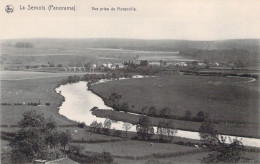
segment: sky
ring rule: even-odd
[[[260,0],[165,0],[72,0],[1,0],[0,5],[0,39],[23,38],[117,38],[154,39],[174,39],[197,40],[216,40],[231,39],[254,38],[260,38],[260,12],[259,8],[260,4]],[[61,6],[76,6],[76,11],[48,11],[48,5]],[[110,9],[119,7],[126,8],[135,8],[137,11],[93,11],[91,7],[100,8],[106,7]],[[46,10],[20,10],[20,6],[24,6],[27,8],[28,5],[37,6],[46,6]],[[5,12],[6,5],[10,5],[14,6],[14,12],[9,14]]]

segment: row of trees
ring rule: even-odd
[[[205,118],[201,125],[199,129],[199,133],[202,141],[206,142],[207,148],[212,152],[208,156],[204,157],[202,161],[207,163],[218,162],[237,162],[241,160],[244,147],[240,140],[234,139],[229,138],[229,143],[227,143],[227,137],[219,135],[214,125],[214,123],[207,118]],[[154,128],[151,121],[148,116],[141,116],[136,127],[137,137],[142,140],[150,140],[155,133]],[[166,141],[171,142],[174,136],[178,132],[174,128],[173,122],[167,122],[161,119],[157,126],[157,133],[160,141],[162,142]],[[127,134],[127,130],[131,128],[131,123],[130,126],[126,126],[127,124],[122,125],[126,130],[126,136]],[[107,119],[103,124],[107,124]],[[97,127],[101,127],[98,124]],[[119,131],[115,131],[116,134]]]
[[[70,76],[66,79],[63,79],[59,85],[64,85],[70,83],[75,83],[80,81],[84,81],[88,82],[89,86],[93,83],[95,83],[102,79],[111,79],[128,78],[132,78],[133,74],[129,73],[115,72],[111,72],[113,73],[99,74],[85,74],[83,77],[74,75],[75,76]]]
[[[137,135],[138,138],[144,140],[150,140],[151,138],[155,133],[154,128],[152,125],[151,121],[148,116],[141,116],[140,118],[139,116],[139,121],[136,127]],[[166,141],[171,142],[174,136],[177,132],[177,130],[175,129],[172,121],[167,121],[161,120],[158,122],[157,129],[157,133],[159,137],[159,140],[162,142]]]
[[[110,128],[111,130],[112,121],[109,119],[107,119],[103,122],[105,123],[94,121],[90,124],[90,127],[91,131],[98,133],[101,133],[109,135],[111,133]],[[127,134],[128,130],[132,127],[132,124],[128,123],[124,123],[122,126],[122,127],[125,131],[125,135],[127,138]],[[114,129],[114,134],[115,136],[119,136],[121,135],[121,131],[115,130]]]
[[[109,119],[107,119],[103,122],[105,123],[94,121],[90,124],[91,131],[98,133],[103,133],[108,135],[109,133],[110,135],[110,131],[109,131],[111,127],[112,123],[113,122]]]
[[[195,115],[197,116],[192,116],[192,112],[190,111],[186,111],[184,116],[176,116],[172,115],[172,111],[170,108],[166,107],[160,110],[156,109],[156,107],[154,106],[148,107],[146,106],[142,108],[140,114],[144,114],[148,116],[154,117],[158,117],[171,119],[175,119],[188,121],[192,121],[201,122],[208,118],[208,115],[202,111],[200,111]],[[116,93],[112,93],[108,98],[104,98],[106,105],[111,106],[114,110],[118,111],[131,112],[131,107],[132,108],[134,108],[134,104],[133,106],[132,104],[130,109],[130,105],[126,102],[120,103],[120,101],[122,97],[122,95]]]

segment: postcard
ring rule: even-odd
[[[260,1],[256,0],[247,1],[237,0],[97,0],[0,0],[0,87],[1,163],[119,163],[155,164],[160,163],[260,163],[259,81],[260,67],[260,13],[259,9]]]

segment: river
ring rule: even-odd
[[[56,92],[61,94],[61,95],[65,97],[65,101],[62,104],[60,108],[59,113],[69,119],[79,122],[85,122],[86,125],[90,125],[93,121],[96,121],[104,123],[105,119],[106,118],[100,118],[93,115],[92,114],[90,110],[94,107],[98,107],[99,109],[103,109],[112,110],[112,108],[105,105],[104,101],[98,96],[89,90],[88,91],[87,82],[79,82],[77,83],[62,85],[60,87],[56,88]],[[255,138],[241,137],[224,135],[227,137],[231,137],[229,138],[233,139],[235,138],[241,140],[245,146],[260,147],[260,139]],[[199,140],[200,138],[199,134],[198,132],[194,132],[181,130],[177,130],[177,132],[175,136],[192,139]],[[118,121],[116,122],[112,122],[112,124],[111,128],[114,129],[114,128],[118,130],[124,130],[122,126],[124,122]],[[136,131],[136,127],[134,124],[129,131]],[[157,131],[155,126],[155,132]],[[226,140],[229,141],[229,139]]]

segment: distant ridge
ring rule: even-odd
[[[246,50],[252,52],[258,53],[260,48],[260,39],[232,39],[226,40],[204,41],[177,40],[172,40],[168,39],[164,40],[155,40],[133,39],[128,39],[106,38],[101,38],[79,39],[69,39],[63,38],[65,39],[43,38],[33,38],[31,39],[16,39],[2,40],[2,44],[6,46],[6,43],[25,42],[29,42],[33,43],[35,48],[59,48],[63,49],[78,48],[102,48],[125,49],[132,50],[167,51],[178,51],[186,49],[200,49],[204,50],[225,49],[233,49]]]

